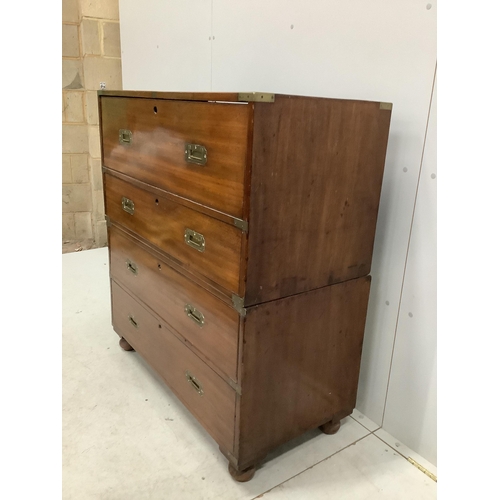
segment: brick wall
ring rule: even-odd
[[[106,246],[106,224],[105,226],[97,106],[97,92],[101,82],[105,83],[107,89],[122,89],[118,0],[63,0],[62,7],[62,193],[62,235],[63,243],[81,243],[88,248]]]

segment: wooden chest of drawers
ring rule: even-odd
[[[101,91],[99,95],[102,158],[109,246],[113,325],[125,350],[135,349],[153,367],[182,402],[213,437],[229,461],[229,471],[236,480],[250,480],[258,463],[274,448],[316,426],[332,435],[355,406],[365,320],[370,286],[370,268],[392,106],[386,103],[264,94],[126,92]]]

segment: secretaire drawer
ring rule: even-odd
[[[101,101],[103,160],[105,166],[194,201],[242,219],[244,185],[251,106],[246,104],[176,101],[102,96]]]
[[[152,315],[112,280],[112,309],[113,325],[116,331],[125,338],[144,359],[156,370],[177,396],[219,444],[228,450],[233,450],[234,420],[236,393],[227,383],[199,358]]]
[[[231,292],[238,294],[242,231],[235,227],[144,190],[111,175],[105,174],[105,185],[106,213],[110,219],[128,228],[171,256],[185,268],[203,275]]]
[[[176,271],[115,227],[111,227],[109,231],[110,265],[111,277],[121,283],[152,309],[166,322],[197,348],[201,355],[206,357],[223,372],[236,382],[237,376],[237,354],[239,319],[237,311]]]

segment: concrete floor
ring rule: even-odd
[[[341,499],[387,499],[424,500],[436,498],[436,483],[407,460],[409,456],[435,474],[436,468],[411,451],[357,411],[342,421],[341,429],[336,435],[326,436],[316,429],[274,451],[260,467],[251,482],[237,483],[228,475],[226,459],[220,454],[217,445],[137,353],[120,350],[117,337],[111,326],[107,247],[64,254],[63,259],[63,499],[136,500],[192,499],[197,500],[226,500],[253,499],[263,495],[264,500]]]

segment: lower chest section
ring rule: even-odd
[[[113,327],[148,363],[214,439],[233,465],[240,469],[260,461],[269,451],[312,428],[320,426],[333,418],[341,418],[351,413],[355,403],[364,328],[370,283],[369,278],[361,278],[236,311],[229,301],[212,293],[180,270],[175,269],[157,252],[121,229],[111,224],[108,231],[109,242]]]

